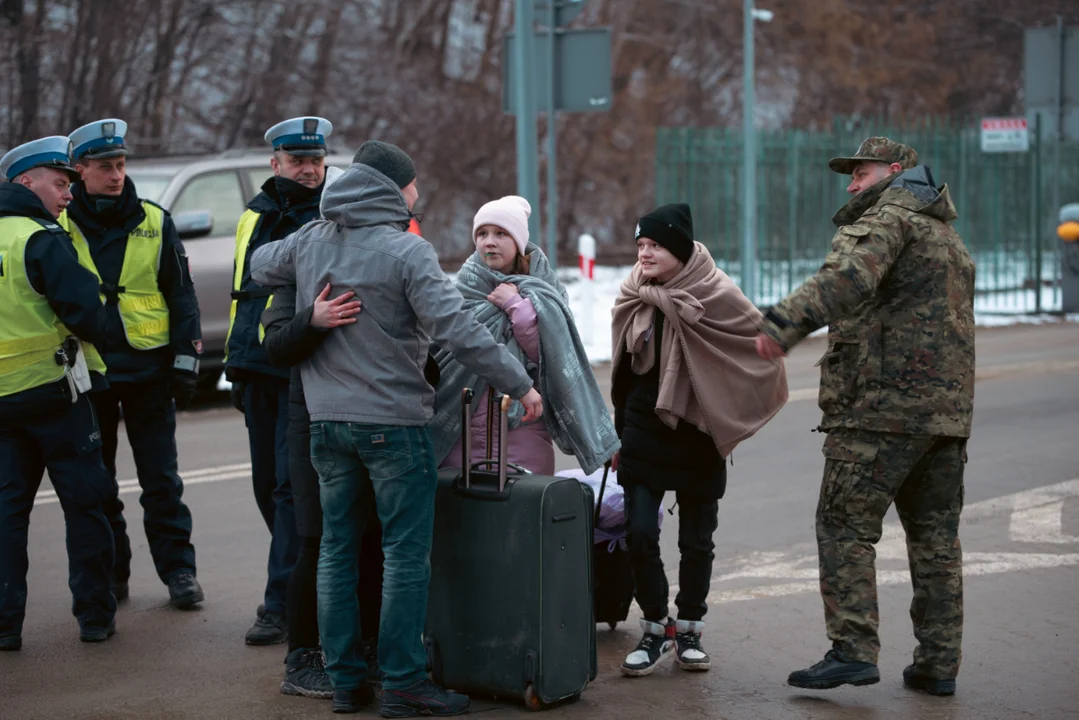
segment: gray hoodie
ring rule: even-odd
[[[323,192],[323,220],[314,220],[283,240],[257,249],[250,260],[252,278],[266,287],[296,285],[298,308],[311,305],[322,288],[330,282],[332,298],[352,289],[363,306],[356,323],[336,328],[300,370],[312,421],[336,421],[403,426],[425,426],[433,415],[435,392],[423,377],[430,338],[499,390],[519,400],[534,384],[520,363],[463,306],[462,296],[442,271],[434,248],[424,239],[407,231],[409,212],[401,190],[388,177],[368,166],[355,164]]]

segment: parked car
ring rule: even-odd
[[[239,218],[262,185],[272,174],[269,149],[264,148],[225,151],[216,155],[128,158],[127,171],[142,198],[154,201],[170,212],[188,254],[190,267],[199,302],[203,340],[203,371],[217,375],[221,369],[228,330],[234,263],[235,234]],[[333,154],[326,158],[327,165],[347,168],[351,163],[351,156]]]

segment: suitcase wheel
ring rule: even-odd
[[[536,692],[533,684],[529,683],[526,687],[523,698],[526,709],[532,711],[539,711],[543,709],[545,705]]]
[[[609,629],[613,631],[617,628],[618,624],[617,622],[607,622]]]

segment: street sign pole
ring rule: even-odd
[[[557,75],[556,66],[557,62],[556,49],[557,13],[556,0],[550,0],[548,7],[548,31],[549,51],[547,101],[547,188],[548,200],[547,223],[548,236],[547,247],[547,256],[552,269],[557,268],[558,234],[557,147],[556,139],[557,131],[557,112],[555,102],[555,79]]]
[[[741,279],[742,291],[751,302],[756,302],[756,143],[754,121],[755,92],[754,85],[754,0],[744,0],[743,118],[744,122],[743,139],[744,150],[743,165],[743,236],[741,252]]]
[[[538,179],[536,158],[537,154],[536,107],[533,79],[534,37],[533,20],[534,0],[517,0],[515,13],[516,43],[515,72],[516,91],[515,95],[516,113],[517,166],[518,194],[526,199],[534,209],[539,207]],[[538,212],[532,212],[529,218],[529,235],[540,239]]]

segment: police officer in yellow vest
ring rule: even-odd
[[[82,265],[97,275],[108,316],[106,339],[102,351],[108,370],[109,390],[92,395],[102,432],[104,461],[113,479],[114,492],[104,506],[115,537],[114,593],[121,603],[128,595],[131,549],[116,480],[116,457],[121,408],[142,491],[143,523],[157,574],[167,586],[172,606],[184,609],[205,599],[196,577],[195,550],[191,543],[192,517],[182,500],[183,484],[177,467],[176,407],[185,408],[196,390],[201,338],[197,300],[189,272],[187,258],[170,215],[158,205],[140,198],[125,169],[127,123],[113,117],[84,125],[70,135],[75,166],[82,178],[72,188],[73,199],[59,220],[71,236]]]
[[[67,234],[55,221],[71,198],[69,183],[78,176],[69,164],[69,138],[54,135],[16,147],[0,159],[0,173],[10,181],[0,184],[0,407],[0,650],[20,650],[27,597],[27,535],[29,518],[44,471],[48,472],[64,513],[73,609],[80,626],[81,641],[102,642],[114,633],[116,602],[109,588],[114,554],[113,537],[102,507],[112,488],[102,460],[100,434],[87,393],[93,384],[104,387],[104,364],[93,346],[102,343],[105,330],[105,311],[99,299],[97,278],[80,266]]]
[[[240,219],[237,231],[230,328],[226,351],[226,374],[232,385],[233,405],[245,414],[249,437],[256,502],[271,534],[267,586],[253,626],[244,638],[250,645],[268,645],[287,641],[285,613],[288,580],[297,558],[299,545],[288,467],[287,441],[289,368],[272,365],[262,347],[263,330],[260,324],[263,310],[272,302],[272,294],[250,278],[249,264],[252,251],[268,243],[278,241],[319,216],[319,205],[325,178],[326,138],[332,133],[332,123],[320,117],[298,117],[278,123],[267,131],[264,139],[272,145],[271,176]]]

